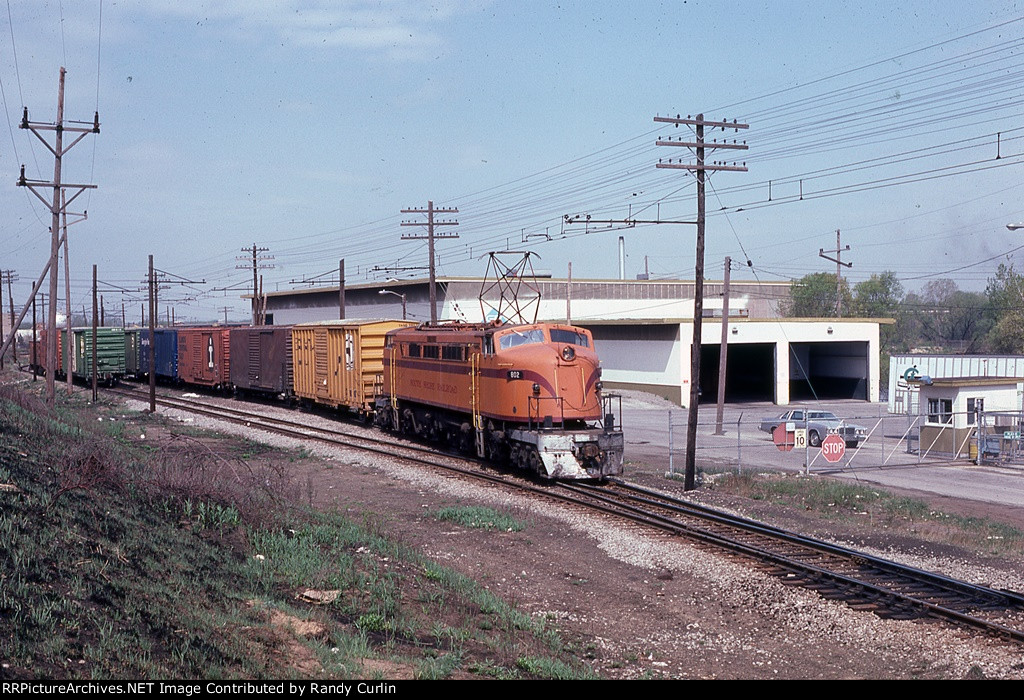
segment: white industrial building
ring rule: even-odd
[[[879,400],[879,319],[787,319],[780,316],[779,303],[788,299],[789,283],[733,281],[730,285],[726,401],[772,401],[780,405],[811,398]],[[604,383],[610,388],[635,388],[657,393],[682,405],[689,397],[691,378],[690,356],[694,282],[671,280],[569,280],[530,278],[529,285],[540,293],[537,319],[572,323],[590,329],[602,362]],[[340,311],[341,293],[338,287],[272,292],[266,298],[267,323],[282,325],[332,318],[402,318],[429,321],[429,284],[423,279],[349,285],[344,290],[344,311]],[[479,278],[438,278],[437,283],[438,319],[476,322],[493,318],[497,292],[486,287]],[[717,393],[723,283],[711,281],[705,283],[700,387],[704,401],[714,401]]]

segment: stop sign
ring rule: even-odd
[[[787,431],[787,423],[782,423],[775,427],[772,432],[773,442],[780,451],[792,451],[795,443],[795,433]]]
[[[825,460],[830,463],[834,463],[839,461],[844,457],[846,448],[844,439],[839,434],[829,434],[823,440],[821,444],[821,453]]]

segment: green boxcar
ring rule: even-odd
[[[96,372],[98,381],[109,383],[116,381],[126,374],[126,342],[123,328],[102,327],[97,329],[96,349],[97,347]],[[67,341],[67,332],[62,332],[62,340],[64,348],[64,372],[68,371],[67,362],[71,361],[71,370],[74,376],[91,382],[92,376],[93,331],[91,327],[70,329],[74,342],[74,352],[68,352]]]
[[[125,376],[135,378],[142,376],[145,372],[139,368],[140,359],[139,355],[140,329],[136,328],[124,329],[125,355]]]

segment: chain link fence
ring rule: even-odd
[[[928,414],[890,414],[882,404],[836,416],[836,423],[823,423],[816,409],[799,410],[800,415],[795,420],[791,412],[779,410],[762,414],[750,411],[734,412],[725,418],[720,435],[716,431],[714,408],[702,408],[697,430],[696,462],[704,468],[727,469],[740,471],[778,468],[808,473],[867,468],[897,468],[917,465],[972,462],[1024,467],[1024,413]],[[667,430],[669,472],[680,473],[684,470],[688,415],[685,408],[663,412],[660,419]]]

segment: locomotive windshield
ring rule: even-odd
[[[589,342],[587,337],[584,333],[573,330],[551,328],[550,333],[552,342],[561,343],[568,343],[583,347],[589,347]]]
[[[527,344],[541,343],[545,342],[543,329],[538,328],[521,331],[513,330],[499,338],[499,347],[503,350]]]

